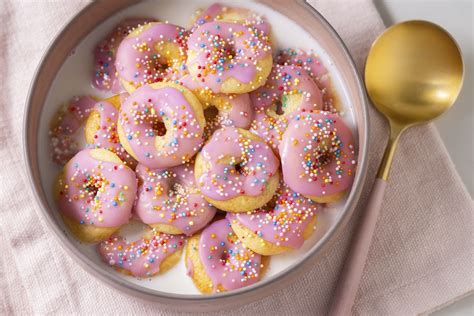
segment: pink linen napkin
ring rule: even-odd
[[[0,69],[2,76],[0,86],[0,219],[0,315],[21,314],[169,314],[154,303],[143,303],[107,287],[89,275],[68,257],[43,223],[28,183],[21,148],[22,124],[27,90],[35,68],[48,44],[61,28],[85,5],[87,1],[65,1],[3,0],[0,4]],[[462,183],[435,128],[431,124],[410,130],[403,136],[395,160],[377,229],[353,312],[357,315],[407,315],[423,313],[463,295],[473,289],[472,230],[473,203]],[[321,315],[325,314],[349,245],[350,236],[364,207],[386,139],[387,131],[385,122],[374,110],[370,109],[371,132],[370,139],[370,169],[366,187],[355,215],[330,252],[309,272],[290,286],[263,300],[226,312],[232,315]],[[371,0],[341,1],[320,0],[311,2],[329,21],[343,38],[361,70],[370,44],[385,28]]]

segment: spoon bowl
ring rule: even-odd
[[[409,21],[391,27],[381,36],[376,40],[371,49],[365,68],[365,80],[368,93],[375,107],[394,123],[406,126],[429,121],[443,113],[452,106],[460,91],[463,79],[463,63],[461,53],[457,44],[447,32],[437,25],[426,21]]]

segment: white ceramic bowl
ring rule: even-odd
[[[272,26],[272,36],[277,48],[290,47],[294,48],[313,49],[318,53],[328,69],[344,113],[344,119],[353,129],[358,145],[358,167],[353,187],[344,200],[328,207],[320,216],[315,234],[298,251],[271,257],[269,270],[260,282],[238,290],[206,296],[200,294],[186,275],[183,261],[170,271],[151,280],[141,280],[120,274],[101,261],[94,246],[81,244],[70,235],[59,217],[52,195],[52,185],[59,168],[51,162],[48,143],[48,124],[58,107],[75,95],[89,94],[104,97],[108,95],[94,90],[90,84],[92,69],[92,51],[97,42],[111,31],[115,25],[125,17],[152,17],[184,26],[189,26],[189,18],[196,9],[205,7],[214,1],[190,1],[181,0],[169,1],[137,2],[129,0],[93,2],[82,10],[61,32],[48,50],[39,67],[30,91],[25,119],[25,151],[31,182],[47,223],[60,242],[75,260],[94,276],[120,290],[142,298],[187,309],[207,310],[238,305],[261,298],[282,287],[312,266],[325,250],[329,250],[330,242],[346,223],[354,209],[361,191],[366,170],[367,139],[368,127],[366,98],[363,86],[348,52],[338,35],[319,13],[303,1],[292,2],[283,0],[275,1],[266,0],[255,2],[246,1],[231,4],[250,8],[264,15]],[[129,235],[135,233],[138,225],[131,225],[122,232]]]

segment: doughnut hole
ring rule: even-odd
[[[211,137],[215,130],[217,130],[220,126],[219,111],[215,106],[209,105],[211,106],[207,106],[204,110],[204,116],[206,120],[206,122],[204,134],[204,138],[207,139]]]
[[[304,95],[300,93],[293,92],[289,94],[285,93],[278,99],[274,102],[272,104],[267,110],[266,108],[266,114],[271,117],[277,119],[283,116],[291,113],[298,110],[303,99]]]
[[[338,139],[337,136],[327,136],[322,139],[320,143],[320,147],[316,148],[311,152],[311,156],[310,169],[312,173],[316,176],[321,173],[325,173],[324,168],[332,162],[339,147],[336,144]],[[336,201],[340,199],[345,195],[346,191],[345,190],[338,193],[330,195],[320,196],[316,196],[307,195],[305,196],[319,203],[330,203]]]

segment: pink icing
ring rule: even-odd
[[[271,73],[265,85],[250,93],[251,99],[255,109],[255,118],[251,126],[251,131],[265,140],[276,151],[289,122],[296,112],[303,111],[309,111],[322,109],[322,93],[308,74],[301,68],[297,66],[288,66],[274,65]],[[287,96],[296,92],[303,95],[300,105],[292,112],[284,112],[287,106]],[[268,109],[272,109],[277,114],[276,117],[267,114]]]
[[[200,237],[198,249],[200,259],[207,274],[214,284],[214,291],[217,291],[217,286],[221,285],[227,290],[232,290],[253,284],[259,280],[261,276],[261,256],[244,247],[242,243],[236,238],[230,226],[230,222],[226,219],[222,219],[213,223],[203,230]]]
[[[252,121],[250,131],[265,140],[267,144],[271,146],[276,153],[278,153],[278,147],[282,138],[283,134],[287,127],[292,114],[285,115],[281,115],[275,118],[271,116],[267,115],[265,111],[256,111],[254,115],[254,120]]]
[[[220,92],[222,82],[231,77],[232,77],[243,83],[249,83],[254,80],[257,72],[256,66],[257,61],[271,54],[271,47],[268,40],[268,36],[261,34],[254,28],[235,23],[221,22],[210,22],[201,25],[193,31],[188,40],[188,48],[196,53],[196,58],[188,58],[187,66],[197,64],[199,72],[191,75],[215,92]]]
[[[116,26],[112,32],[97,45],[94,51],[94,62],[93,85],[100,90],[109,90],[115,93],[119,93],[122,89],[119,81],[116,75],[115,63],[116,51],[121,41],[127,36],[137,27],[153,21],[153,19],[143,18],[134,18],[132,19],[126,19]]]
[[[143,30],[139,35],[126,37],[120,44],[117,53],[115,66],[120,77],[126,81],[131,82],[134,86],[138,86],[163,81],[166,77],[182,76],[176,72],[185,71],[186,49],[186,43],[187,33],[185,29],[175,25],[155,22],[151,23],[151,27]],[[158,45],[164,44],[173,44],[177,46],[179,50],[179,56],[162,56],[154,49]],[[180,69],[176,69],[176,64],[181,64]],[[175,65],[172,68],[171,63]]]
[[[247,93],[230,96],[226,95],[222,97],[227,100],[228,103],[232,105],[229,109],[220,110],[218,115],[220,124],[222,126],[232,126],[245,129],[249,128],[250,125],[253,118],[253,111],[249,95]]]
[[[150,86],[143,86],[133,92],[121,106],[119,122],[123,128],[126,137],[138,161],[149,168],[167,168],[179,165],[188,161],[202,147],[204,126],[200,125],[192,107],[180,91],[172,87],[163,87],[155,89]],[[166,141],[162,149],[158,152],[155,146],[155,138],[162,132],[152,126],[157,122],[168,122],[171,127],[163,137]]]
[[[52,158],[55,163],[63,165],[79,151],[79,145],[73,134],[75,134],[88,116],[91,110],[97,101],[91,97],[87,96],[80,97],[74,97],[69,103],[65,109],[61,109],[57,118],[58,122],[50,129],[49,133],[52,150]]]
[[[324,110],[331,110],[333,101],[333,91],[331,91],[330,77],[328,71],[317,54],[312,51],[307,52],[302,50],[296,50],[289,48],[281,51],[280,52],[276,59],[276,63],[283,65],[294,65],[302,68],[315,82],[323,94]]]
[[[261,209],[246,213],[227,213],[227,219],[232,222],[234,219],[251,230],[261,238],[276,245],[290,247],[294,249],[300,248],[303,244],[304,240],[303,233],[309,222],[314,219],[318,209],[318,204],[307,198],[293,191],[284,185],[281,185],[276,194],[277,198],[274,206],[271,210]]]
[[[279,161],[269,146],[262,141],[251,140],[242,136],[236,128],[230,127],[225,127],[218,130],[214,133],[209,141],[203,148],[201,152],[204,162],[210,166],[209,171],[201,175],[198,181],[203,194],[215,200],[227,200],[240,195],[256,196],[262,194],[266,187],[270,178],[277,172],[279,165]],[[229,161],[222,161],[222,157],[228,157]]]
[[[253,110],[248,92],[243,94],[233,95],[224,95],[226,94],[213,95],[220,98],[229,105],[229,109],[220,109],[214,125],[218,127],[225,126],[232,126],[247,129],[251,124],[253,116]],[[187,88],[194,91],[195,90],[205,89],[205,86],[201,86],[199,81],[193,79],[190,75],[186,75],[178,80],[177,83],[181,84]],[[209,105],[213,105],[211,102]]]
[[[250,10],[243,8],[239,8],[224,6],[218,3],[214,3],[201,13],[196,20],[194,28],[198,26],[211,21],[215,21],[222,13],[230,11],[236,13],[241,16],[244,20],[235,21],[231,21],[233,22],[240,23],[248,26],[252,26],[264,33],[269,34],[270,30],[270,26],[268,22],[261,16]]]
[[[210,222],[216,213],[216,209],[203,198],[202,194],[198,192],[195,183],[193,165],[182,165],[169,169],[151,170],[140,164],[136,168],[137,177],[141,180],[134,210],[142,222],[149,224],[154,224],[159,223],[171,225],[177,228],[186,235],[191,235],[201,229]]]
[[[76,220],[82,224],[92,225],[100,227],[117,227],[127,223],[131,215],[132,206],[136,195],[137,185],[135,174],[131,169],[122,164],[97,160],[90,155],[90,150],[82,150],[73,157],[65,166],[63,177],[64,185],[60,189],[58,201],[58,207],[60,211],[70,218]]]
[[[354,176],[356,167],[355,154],[355,145],[351,130],[344,123],[340,116],[327,112],[319,112],[317,113],[303,113],[296,115],[289,125],[284,135],[279,147],[282,164],[283,177],[285,182],[292,190],[305,195],[318,196],[332,195],[346,190],[351,186]]]
[[[250,93],[251,99],[256,110],[261,111],[272,107],[277,108],[278,103],[281,103],[281,110],[285,111],[287,96],[296,92],[304,95],[297,110],[305,110],[309,111],[322,108],[323,103],[322,98],[322,93],[309,75],[306,74],[302,68],[295,66],[284,66],[275,64],[264,86]]]
[[[171,235],[154,232],[152,238],[143,238],[137,241],[129,242],[124,238],[118,236],[112,237],[105,241],[100,243],[98,247],[102,260],[111,266],[129,271],[133,276],[140,277],[151,277],[159,272],[161,263],[169,256],[182,249],[185,241],[184,236],[180,235]]]

